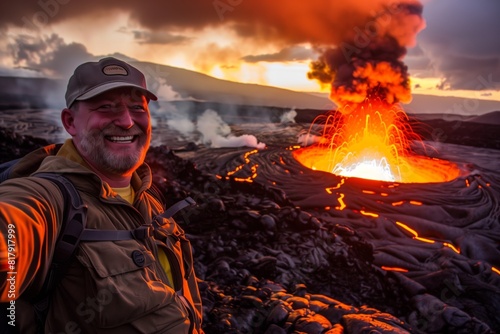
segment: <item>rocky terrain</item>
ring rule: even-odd
[[[495,310],[500,309],[499,291],[490,295],[486,304],[491,308],[467,313],[439,299],[439,291],[431,291],[396,271],[386,271],[373,264],[374,252],[372,244],[359,235],[356,230],[341,222],[333,224],[295,206],[282,190],[257,183],[238,182],[233,179],[222,180],[215,175],[199,170],[193,162],[179,157],[167,145],[150,148],[147,161],[155,172],[155,181],[171,203],[191,195],[199,205],[177,214],[176,218],[188,235],[192,243],[204,310],[204,330],[208,333],[493,333],[500,329],[500,320]],[[22,136],[4,129],[0,134],[0,146],[2,161],[15,158],[48,143],[44,139]],[[456,297],[462,301],[468,301],[463,294]],[[441,290],[441,295],[450,291]]]

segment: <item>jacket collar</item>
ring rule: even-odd
[[[50,149],[44,148],[35,151],[39,153],[35,156],[44,158],[37,172],[56,172],[64,174],[87,174],[100,184],[102,191],[101,195],[107,197],[113,192],[107,183],[105,183],[93,172],[85,161],[78,152],[71,139],[67,139],[62,146],[57,146],[51,145]],[[131,180],[131,184],[136,192],[136,197],[150,187],[152,182],[151,168],[144,162],[133,174]]]

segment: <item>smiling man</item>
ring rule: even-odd
[[[144,160],[150,142],[151,132],[150,116],[148,109],[148,100],[145,95],[134,93],[137,88],[124,87],[114,89],[85,100],[77,100],[70,107],[63,110],[62,115],[62,121],[68,133],[72,135],[74,145],[82,157],[89,165],[91,169],[112,186],[123,186],[129,184],[131,175]]]
[[[146,83],[143,74],[135,68],[125,63],[118,62],[112,58],[108,58],[96,63],[86,63],[77,68],[74,74],[69,81],[66,96],[67,108],[62,111],[62,122],[67,131],[73,138],[73,143],[78,151],[93,170],[112,185],[120,186],[129,183],[131,174],[143,162],[150,142],[151,132],[151,127],[148,103],[150,99],[157,100],[156,96],[146,89]]]
[[[201,333],[201,301],[194,272],[190,245],[182,230],[172,218],[158,218],[165,209],[156,191],[151,191],[152,177],[150,168],[144,162],[151,138],[151,123],[148,102],[158,98],[147,89],[144,74],[129,64],[114,58],[105,58],[97,62],[85,63],[77,67],[68,84],[66,95],[66,107],[61,114],[62,124],[71,136],[63,145],[52,145],[31,153],[14,166],[13,174],[19,176],[23,171],[35,168],[36,172],[28,176],[11,178],[0,185],[0,300],[15,306],[15,321],[8,323],[7,330],[24,333]],[[53,258],[58,257],[55,245],[62,232],[67,210],[64,192],[50,179],[36,177],[37,173],[60,173],[74,185],[86,209],[86,232],[95,237],[82,239],[58,283],[50,294],[48,307],[44,307],[41,317],[38,303],[35,311],[33,301],[37,299],[48,276]]]

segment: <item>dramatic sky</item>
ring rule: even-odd
[[[500,0],[371,0],[367,1],[353,0],[187,0],[183,1],[89,0],[15,0],[0,3],[0,75],[48,76],[63,77],[80,62],[111,54],[195,70],[217,77],[235,81],[257,83],[305,91],[321,91],[319,82],[307,78],[311,63],[315,61],[328,49],[343,48],[351,52],[377,35],[390,34],[407,51],[401,60],[408,66],[412,93],[462,96],[471,98],[500,100]],[[413,5],[423,5],[423,11],[413,11]]]

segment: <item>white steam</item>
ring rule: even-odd
[[[298,143],[302,146],[309,146],[313,144],[317,143],[321,141],[321,137],[320,136],[305,134],[301,134],[303,135],[299,135],[298,139]]]
[[[204,144],[209,145],[214,148],[229,147],[245,147],[243,146],[253,147],[259,149],[264,149],[266,145],[264,143],[260,143],[255,136],[246,134],[239,136],[235,136],[231,134],[231,129],[228,124],[223,121],[216,111],[208,109],[197,119],[197,129],[201,135],[201,140]]]
[[[259,141],[254,135],[244,134],[240,136],[236,136],[231,133],[231,128],[220,116],[216,111],[208,109],[193,122],[186,116],[181,116],[184,114],[177,111],[175,112],[169,111],[166,122],[169,128],[176,130],[185,138],[208,146],[213,148],[234,147],[251,147],[259,149],[264,149],[267,145]]]
[[[297,116],[297,112],[293,109],[291,109],[291,110],[281,115],[280,122],[284,124],[285,123],[295,123],[295,117]]]
[[[186,118],[177,118],[175,119],[170,119],[166,121],[169,128],[175,129],[176,130],[183,134],[189,134],[194,132],[196,128],[195,124],[188,119]]]
[[[155,92],[157,96],[160,100],[171,101],[179,100],[183,100],[182,96],[177,92],[173,89],[171,85],[166,84],[166,80],[159,85],[159,86],[156,92]]]

